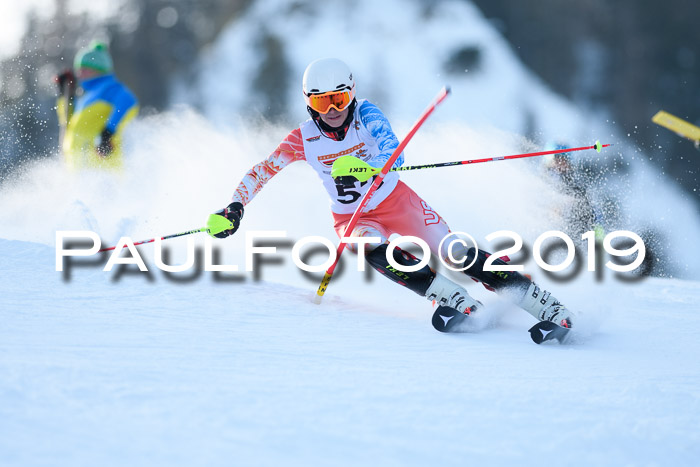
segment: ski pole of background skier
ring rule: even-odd
[[[417,131],[432,113],[439,104],[448,96],[450,91],[448,87],[444,87],[423,113],[416,123],[412,127],[404,139],[398,146],[384,166],[378,173],[373,183],[365,194],[350,220],[345,231],[348,235],[343,237],[345,238],[351,234],[356,224],[373,195],[389,171],[396,160]],[[320,304],[323,296],[329,284],[340,257],[347,244],[341,241],[338,246],[335,260],[332,265],[328,268],[320,284],[314,299],[315,304]]]

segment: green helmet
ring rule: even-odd
[[[89,47],[81,49],[75,56],[74,65],[74,69],[78,70],[82,68],[87,68],[104,73],[111,73],[113,69],[113,63],[106,44],[98,41],[93,41]]]

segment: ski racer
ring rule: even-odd
[[[60,93],[57,103],[57,109],[61,131],[60,146],[67,165],[72,168],[96,167],[118,169],[122,167],[122,132],[129,121],[137,115],[139,107],[137,100],[129,89],[117,80],[113,72],[113,62],[105,44],[94,41],[90,46],[79,51],[74,58],[74,72],[70,70],[64,72],[56,78]],[[75,86],[76,76],[79,81],[81,89],[76,95]]]
[[[394,270],[387,259],[388,239],[392,233],[421,237],[429,246],[432,254],[438,255],[457,268],[469,263],[477,256],[475,264],[464,273],[493,290],[503,293],[519,306],[539,320],[552,322],[559,327],[571,328],[574,315],[555,298],[518,272],[483,272],[484,262],[489,255],[472,247],[458,255],[453,248],[453,258],[459,258],[459,264],[450,261],[446,251],[439,251],[440,241],[451,232],[444,219],[400,179],[397,172],[388,172],[352,232],[346,232],[346,227],[362,197],[371,185],[371,180],[361,183],[355,179],[349,183],[346,176],[332,178],[331,172],[334,161],[343,155],[351,155],[364,161],[373,167],[381,168],[400,144],[384,114],[369,100],[355,98],[355,82],[351,71],[345,63],[337,59],[328,58],[314,61],[307,68],[303,76],[303,93],[310,118],[289,133],[273,152],[263,161],[251,168],[238,185],[228,206],[210,216],[208,226],[210,235],[221,238],[234,234],[242,221],[244,209],[271,178],[292,162],[305,161],[317,172],[329,196],[337,236],[378,237],[382,240],[377,244],[368,244],[364,254],[367,262],[385,276],[442,307],[447,307],[465,315],[475,312],[483,305],[471,297],[463,287],[426,265],[416,272],[408,273]],[[420,263],[416,257],[398,247],[390,253],[398,264],[409,266]],[[394,167],[402,166],[403,154],[396,161]],[[507,264],[498,258],[493,264]],[[227,220],[222,228],[221,217]]]

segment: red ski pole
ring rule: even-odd
[[[597,140],[594,145],[574,148],[566,148],[547,151],[535,152],[512,155],[460,161],[456,161],[432,164],[400,167],[392,169],[390,171],[403,171],[442,167],[480,163],[496,161],[541,156],[551,154],[563,153],[587,150],[595,149],[598,153],[603,148],[611,146],[613,144],[602,144]]]
[[[356,224],[373,195],[396,160],[417,131],[440,103],[446,98],[450,91],[448,87],[444,87],[434,100],[427,108],[419,119],[413,126],[404,139],[398,146],[375,179],[373,183],[365,194],[350,220],[345,231],[346,235],[344,237],[350,236]],[[334,262],[327,270],[317,291],[314,301],[316,304],[320,304],[323,296],[329,284],[335,269],[346,244],[341,241],[337,248],[336,258]]]
[[[192,234],[207,231],[207,228],[201,228],[201,229],[184,232],[170,235],[162,237],[160,237],[160,240],[165,240],[173,238]],[[136,242],[132,245],[136,246],[153,242],[158,238],[152,238],[144,241]],[[112,246],[114,247],[104,248],[97,251],[102,252],[116,249],[116,246]]]

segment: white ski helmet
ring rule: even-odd
[[[303,76],[303,92],[309,114],[320,131],[322,135],[337,141],[341,141],[345,138],[354,117],[354,113],[357,102],[355,98],[355,84],[352,73],[348,66],[340,60],[331,58],[317,60],[308,65]],[[347,110],[347,114],[343,122],[338,127],[332,127],[320,116],[329,112],[332,108],[340,112]]]
[[[308,95],[317,94],[321,94],[330,92],[348,90],[351,95],[351,101],[354,97],[355,89],[355,84],[351,70],[343,61],[333,58],[326,58],[316,60],[308,65],[303,76],[303,92],[308,101]]]

